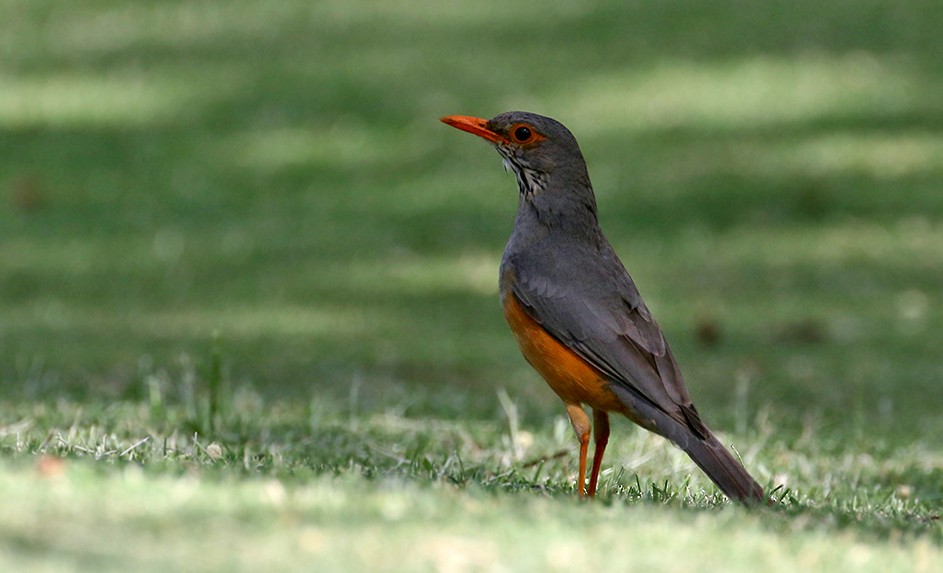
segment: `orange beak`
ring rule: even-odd
[[[440,118],[441,121],[456,128],[473,134],[495,143],[507,142],[505,138],[487,127],[487,120],[480,118],[469,116],[454,115]]]

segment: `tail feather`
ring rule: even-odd
[[[719,488],[726,495],[733,500],[748,504],[766,502],[766,496],[763,489],[732,454],[711,434],[707,439],[693,439],[684,444],[680,444],[690,457]]]
[[[640,396],[627,386],[615,384],[611,386],[626,409],[622,412],[630,419],[645,428],[669,439],[686,452],[691,458],[720,489],[726,495],[733,500],[746,504],[765,503],[769,501],[763,489],[732,454],[720,443],[710,430],[702,421],[692,405],[680,408],[679,417],[673,417],[650,401]]]

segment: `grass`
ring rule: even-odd
[[[723,8],[690,2],[505,3],[177,2],[125,3],[0,0],[0,427],[0,570],[310,570],[472,571],[573,568],[681,570],[929,570],[941,557],[941,407],[943,187],[943,60],[934,2],[749,2]],[[557,400],[521,359],[499,315],[495,270],[515,209],[514,187],[491,150],[435,121],[452,112],[488,116],[514,107],[557,116],[575,131],[589,162],[605,228],[672,342],[699,408],[765,484],[781,486],[777,507],[756,513],[729,506],[680,452],[623,422],[616,424],[597,503],[574,500],[574,445]]]
[[[260,409],[261,397],[245,390],[236,394],[212,441],[198,431],[200,404],[180,404],[155,411],[140,403],[114,403],[102,408],[65,402],[19,407],[18,423],[1,431],[8,440],[0,483],[9,502],[0,523],[3,542],[0,563],[8,570],[164,570],[185,564],[188,571],[316,568],[320,570],[490,570],[505,567],[562,570],[575,565],[683,570],[747,569],[760,560],[776,572],[809,566],[878,570],[889,566],[928,571],[939,556],[939,454],[920,446],[876,456],[823,444],[807,437],[785,445],[770,426],[750,436],[754,448],[744,454],[748,464],[760,465],[759,452],[790,476],[819,485],[806,491],[781,490],[775,508],[750,511],[727,505],[718,493],[705,494],[706,478],[691,473],[681,454],[641,431],[615,442],[612,458],[626,465],[605,472],[597,501],[580,504],[573,491],[570,437],[561,419],[552,433],[509,432],[509,425],[447,420],[414,420],[392,413],[361,415],[324,409],[315,402]],[[638,467],[670,473],[663,484],[639,476]]]

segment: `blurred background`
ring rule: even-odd
[[[0,0],[0,401],[140,400],[156,378],[172,392],[184,379],[202,376],[215,345],[228,382],[271,401],[300,400],[410,416],[490,418],[500,411],[497,391],[506,389],[528,423],[540,426],[563,413],[557,400],[520,357],[500,314],[496,269],[516,209],[516,184],[491,148],[436,121],[447,113],[489,117],[512,108],[537,112],[563,121],[580,140],[598,194],[601,222],[673,345],[698,406],[718,428],[739,431],[769,419],[783,432],[827,428],[833,435],[929,439],[942,431],[943,245],[943,5],[934,0],[777,0],[706,3],[689,0],[567,2],[281,1],[56,2],[49,0]]]

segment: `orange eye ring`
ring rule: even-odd
[[[524,123],[518,123],[511,126],[509,133],[511,141],[519,145],[526,145],[538,142],[539,141],[545,139],[544,136],[540,135],[532,126]]]

